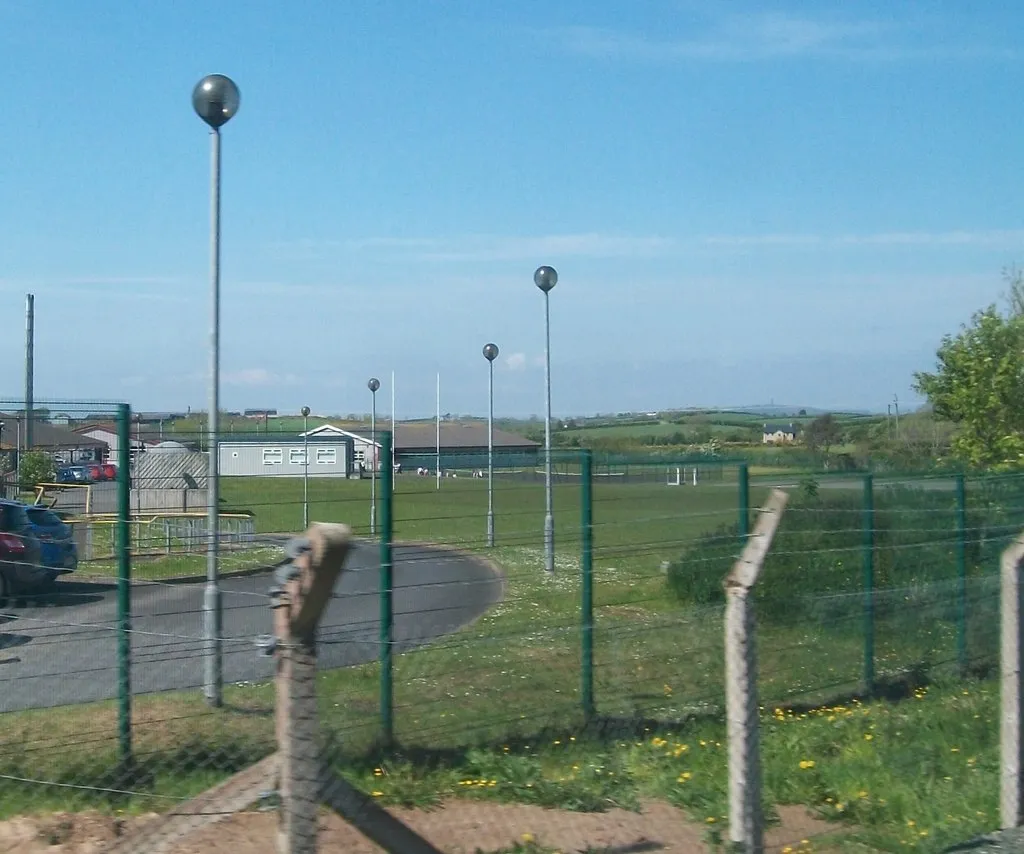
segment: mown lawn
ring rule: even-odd
[[[430,805],[449,797],[489,798],[589,810],[661,797],[713,828],[724,823],[726,783],[723,714],[723,624],[720,606],[686,607],[667,595],[662,567],[697,536],[738,517],[735,484],[675,487],[598,482],[594,491],[596,720],[585,721],[581,708],[580,489],[564,484],[556,490],[557,573],[548,579],[542,569],[543,485],[539,482],[501,480],[496,489],[498,548],[485,548],[486,482],[462,478],[443,481],[440,492],[431,478],[400,477],[394,498],[396,538],[459,546],[494,560],[506,572],[505,600],[469,627],[394,661],[396,749],[379,751],[379,668],[372,664],[319,675],[321,728],[337,769],[387,804]],[[981,681],[948,681],[925,687],[929,674],[949,678],[956,633],[947,609],[889,608],[877,615],[876,670],[880,684],[911,688],[900,702],[853,702],[863,670],[862,600],[851,595],[801,623],[762,625],[759,645],[767,805],[802,803],[828,817],[847,822],[853,839],[880,850],[935,849],[995,827],[998,774],[997,684]],[[211,711],[194,692],[136,697],[133,710],[134,777],[118,776],[115,706],[107,703],[3,715],[0,730],[0,814],[93,807],[134,811],[167,808],[274,750],[272,685],[239,683],[226,689],[227,707]],[[254,511],[258,531],[298,531],[301,526],[301,481],[227,481],[224,495],[234,508]],[[369,482],[312,481],[312,519],[351,523],[358,533],[368,533]],[[324,636],[324,643],[353,642],[339,636]],[[751,490],[754,505],[765,495],[759,486]]]
[[[585,810],[634,805],[653,796],[684,807],[697,821],[720,825],[726,813],[721,608],[681,608],[666,597],[657,558],[680,545],[659,539],[651,508],[639,501],[622,527],[615,517],[597,529],[595,690],[599,719],[587,725],[580,708],[579,552],[564,545],[553,580],[540,572],[540,549],[533,545],[502,545],[492,555],[508,574],[505,601],[474,624],[426,649],[397,656],[395,668],[396,735],[400,748],[377,751],[379,670],[373,665],[323,673],[319,678],[320,720],[336,768],[385,803],[430,805],[448,797],[490,798]],[[883,850],[933,849],[996,826],[997,686],[983,682],[959,682],[912,692],[900,703],[863,703],[828,700],[858,690],[863,644],[855,621],[831,621],[763,629],[760,646],[766,791],[769,804],[798,803],[847,822],[858,840]],[[125,779],[117,774],[115,711],[112,703],[4,715],[0,738],[0,776],[0,809],[0,814],[94,807],[132,811],[166,808],[274,750],[272,685],[238,684],[226,690],[227,707],[211,711],[195,693],[137,697],[134,706],[135,777]],[[884,635],[907,658],[921,653],[943,626],[921,623],[920,635],[893,618]],[[77,786],[132,790],[136,795],[36,785],[19,780],[44,780]],[[687,532],[692,536],[716,513],[690,510]],[[785,700],[807,702],[813,711],[776,712]],[[410,521],[453,532],[442,515]],[[618,527],[649,532],[630,548]],[[421,516],[437,497],[424,494],[417,506]],[[887,675],[884,650],[879,649],[880,677]],[[732,513],[726,501],[717,513]]]

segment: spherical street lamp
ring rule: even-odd
[[[204,622],[204,695],[213,706],[221,706],[223,701],[222,632],[222,611],[219,584],[218,552],[219,546],[219,445],[218,426],[219,404],[220,260],[220,128],[237,113],[240,103],[240,95],[237,85],[229,78],[219,73],[202,78],[192,90],[192,104],[196,114],[211,128],[211,294],[212,300],[211,335],[211,378],[207,449],[208,453],[207,502],[208,506],[207,579],[203,602]]]
[[[544,293],[545,305],[545,376],[546,398],[545,441],[545,479],[546,509],[544,526],[545,568],[548,573],[554,573],[554,534],[551,444],[551,390],[550,367],[550,327],[549,294],[558,282],[557,270],[549,266],[539,266],[534,274],[534,283]]]
[[[555,269],[549,266],[541,266],[535,271],[534,280],[536,286],[546,294],[552,290],[557,283],[558,279],[558,275]]]
[[[378,378],[372,377],[367,381],[367,386],[371,393],[371,443],[370,447],[371,457],[371,497],[370,520],[370,532],[372,536],[376,533],[376,486],[377,448],[375,430],[375,423],[376,409],[375,396],[380,387],[380,382]],[[365,450],[363,457],[365,463],[366,455]]]
[[[193,89],[192,98],[193,107],[198,116],[213,129],[218,129],[229,121],[238,111],[240,104],[240,92],[233,80],[223,74],[211,74],[199,81]]]
[[[499,348],[494,343],[488,343],[482,348],[483,356],[488,361],[489,377],[488,436],[488,500],[487,523],[487,547],[494,547],[494,520],[493,497],[493,363],[499,353]]]

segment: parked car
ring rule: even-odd
[[[62,467],[56,471],[56,481],[59,483],[89,483],[89,474],[84,466],[75,465]]]
[[[41,546],[41,564],[52,572],[54,580],[58,575],[76,571],[78,564],[78,551],[72,529],[55,511],[44,505],[31,505],[26,508],[29,523]]]
[[[101,465],[104,480],[113,481],[117,480],[117,469],[115,465],[109,463],[105,463]]]
[[[41,566],[41,545],[33,530],[27,514],[27,506],[19,502],[8,500],[0,500],[0,600],[18,591],[46,588],[55,578],[53,571]]]

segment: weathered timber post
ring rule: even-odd
[[[315,854],[317,847],[317,817],[321,791],[321,761],[316,699],[316,630],[350,547],[350,529],[345,525],[314,523],[303,537],[289,545],[293,563],[277,569],[276,577],[281,586],[272,591],[274,614],[274,646],[277,656],[276,694],[276,727],[279,762],[279,793],[281,800],[278,831],[278,854]]]
[[[753,531],[747,540],[740,557],[724,580],[726,599],[725,623],[726,665],[726,690],[729,790],[729,838],[734,848],[747,854],[761,854],[764,849],[764,823],[761,800],[761,776],[759,739],[756,646],[754,610],[750,595],[757,581],[789,495],[783,491],[774,490],[762,509]]]

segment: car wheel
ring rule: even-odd
[[[6,604],[8,598],[10,594],[10,584],[3,572],[0,570],[0,604]]]

